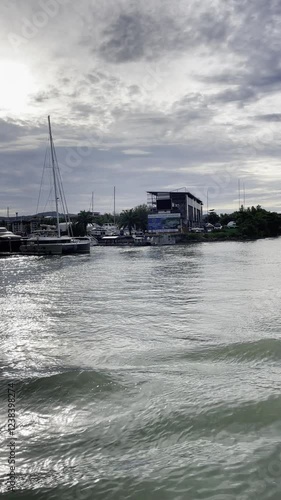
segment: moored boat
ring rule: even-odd
[[[50,117],[48,115],[48,122],[52,167],[54,191],[56,207],[56,223],[55,230],[51,232],[45,231],[42,233],[30,235],[32,236],[24,240],[20,246],[20,251],[27,255],[54,255],[75,254],[90,253],[90,238],[86,237],[75,238],[70,234],[71,226],[68,215],[65,211],[65,221],[67,229],[70,233],[66,236],[62,236],[59,215],[58,201],[59,199],[58,194],[60,193],[62,205],[66,208],[66,203],[61,183],[61,179],[59,171],[59,167],[57,162],[52,135]]]
[[[15,253],[19,252],[20,244],[21,246],[22,237],[18,235],[16,235],[5,227],[0,227],[0,253]]]
[[[57,237],[55,236],[34,236],[27,239],[24,239],[20,247],[21,252],[26,255],[57,255],[76,254],[89,253],[90,242],[88,238],[85,239],[73,238],[66,236]]]

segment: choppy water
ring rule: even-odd
[[[247,243],[227,242],[159,248],[93,248],[90,256],[66,256],[62,258],[15,257],[1,260],[0,324],[1,426],[0,468],[2,497],[15,499],[174,500],[281,500],[281,314],[280,310],[281,260],[281,238]],[[7,431],[7,382],[13,382],[16,387],[16,447],[16,493],[7,493],[6,479],[9,437]]]

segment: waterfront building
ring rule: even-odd
[[[150,191],[146,193],[148,194],[147,204],[150,209],[150,213],[148,216],[148,232],[178,232],[182,230],[188,230],[194,227],[202,227],[202,220],[203,202],[198,198],[189,192],[169,191],[171,192],[155,191]]]
[[[34,217],[24,217],[24,216],[20,218],[14,218],[9,220],[8,225],[11,226],[12,231],[16,234],[30,234],[34,232],[39,229],[39,225],[40,221],[38,218]]]

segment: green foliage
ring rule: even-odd
[[[191,233],[193,232],[186,233],[181,235],[181,241],[184,243],[200,242],[213,241],[226,241],[237,240],[237,233],[236,229],[227,229],[225,230],[217,231],[205,233]]]
[[[123,228],[127,227],[131,235],[131,233],[133,228],[136,228],[138,230],[146,231],[148,224],[148,216],[149,210],[147,205],[143,204],[131,209],[122,211],[120,214],[118,223],[119,227],[123,227]]]
[[[77,221],[73,226],[73,232],[74,236],[85,236],[87,232],[87,226],[90,222],[91,224],[93,220],[92,212],[83,210],[78,213],[77,220]]]
[[[206,222],[214,225],[215,224],[219,222],[220,222],[220,216],[215,212],[209,212],[209,213],[206,218]]]
[[[109,213],[105,213],[105,214],[93,217],[93,222],[101,226],[106,223],[114,223],[114,217],[113,215]],[[118,215],[115,217],[116,223],[117,221],[119,216]]]
[[[240,210],[230,214],[222,214],[220,218],[221,225],[226,225],[230,220],[234,220],[237,225],[237,236],[243,239],[251,239],[277,236],[281,234],[281,214],[277,214],[276,212],[270,212],[263,209],[258,204],[258,206],[245,209],[241,208]]]
[[[236,229],[228,229],[217,231],[206,233],[204,235],[204,239],[207,240],[218,241],[223,240],[221,241],[235,240],[239,239],[238,234]]]
[[[120,215],[115,214],[115,222],[118,226],[123,228],[127,227],[131,235],[131,233],[133,228],[135,228],[143,231],[147,230],[148,220],[148,215],[149,211],[148,207],[144,204],[128,210],[123,210]],[[101,226],[106,223],[114,223],[114,217],[111,213],[106,213],[102,215],[97,216],[93,216],[91,211],[80,211],[73,226],[73,232],[74,236],[81,236],[86,234],[87,225],[91,223],[95,223]]]
[[[220,216],[220,220],[219,222],[224,226],[225,226],[231,221],[236,221],[236,216],[237,212],[235,212],[231,214],[221,214]]]
[[[136,229],[143,230],[141,231],[146,231],[148,226],[148,218],[149,210],[146,204],[142,204],[142,205],[137,206],[133,209],[135,217],[135,223]]]
[[[130,210],[125,210],[121,212],[119,219],[119,227],[123,227],[123,228],[127,227],[129,231],[130,235],[131,235],[133,227],[135,226],[136,219],[135,214],[133,209],[128,209]]]

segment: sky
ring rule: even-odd
[[[221,212],[229,212],[239,208],[238,186],[240,182],[240,203],[250,206],[259,204],[269,210],[281,212],[281,4],[279,0],[143,0],[0,0],[0,216],[7,214],[32,214],[52,207],[54,196],[38,201],[48,138],[47,115],[51,116],[52,130],[69,210],[73,213],[90,209],[93,192],[94,211],[113,212],[113,189],[116,185],[116,212],[147,202],[147,191],[188,190],[203,201],[204,207]],[[45,169],[43,186],[50,169]]]

